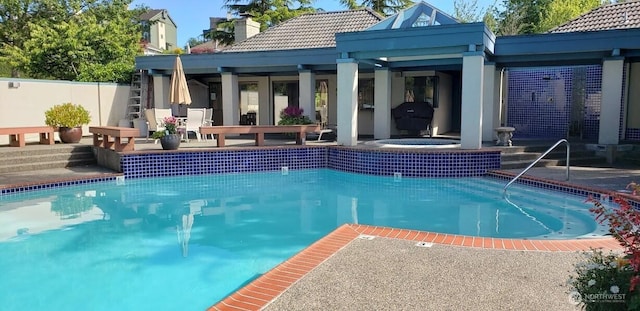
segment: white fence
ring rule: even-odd
[[[68,102],[81,105],[88,110],[91,116],[91,123],[83,128],[84,135],[89,135],[88,126],[117,126],[119,121],[125,118],[130,86],[111,83],[58,81],[44,80],[0,78],[0,127],[39,126],[45,125],[45,111],[55,105]],[[8,144],[8,135],[0,136],[0,145]],[[26,141],[37,141],[38,134],[26,136]]]

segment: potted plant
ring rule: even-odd
[[[170,117],[166,117],[164,118],[161,126],[163,126],[165,130],[157,131],[152,134],[152,138],[159,139],[164,150],[177,150],[180,144],[181,139],[179,134],[177,132],[177,119],[172,116]]]
[[[280,119],[277,125],[300,125],[311,124],[313,123],[308,116],[304,115],[304,109],[293,106],[289,106],[282,110],[280,114]]]
[[[60,140],[64,143],[78,143],[82,137],[82,125],[88,124],[91,120],[89,112],[82,105],[75,105],[71,103],[65,103],[56,105],[45,112],[45,124],[58,129]]]

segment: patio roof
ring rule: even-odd
[[[495,55],[492,60],[502,66],[526,66],[600,64],[604,58],[621,56],[633,60],[640,58],[640,29],[610,30],[587,32],[559,33],[497,37]]]

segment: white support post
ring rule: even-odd
[[[337,140],[338,144],[348,146],[353,146],[357,145],[358,127],[358,103],[357,99],[358,83],[358,62],[354,59],[338,59],[337,62],[337,125]]]
[[[304,114],[308,116],[311,121],[315,121],[315,87],[316,83],[315,74],[310,70],[299,70],[299,107],[304,110]]]
[[[239,91],[238,76],[230,72],[221,72],[222,90],[223,125],[239,125]]]
[[[391,71],[387,68],[378,68],[375,70],[374,101],[374,139],[386,139],[390,138],[391,126]]]
[[[463,57],[462,87],[461,146],[462,149],[480,149],[482,145],[482,112],[483,90],[484,86],[483,82],[484,76],[484,57],[483,52],[466,52]]]
[[[167,108],[171,108],[169,100],[170,80],[170,76],[160,75],[153,75],[154,108],[161,108],[165,109]]]
[[[624,59],[623,57],[613,57],[604,60],[602,71],[602,97],[600,113],[599,134],[598,144],[617,145],[619,142],[620,119],[622,96]]]
[[[490,141],[494,140],[495,134],[494,135],[495,121],[498,116],[494,114],[495,108],[498,103],[495,95],[496,75],[496,67],[494,63],[485,64],[484,69],[484,79],[482,109],[482,141]]]

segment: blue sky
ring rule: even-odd
[[[202,33],[202,30],[209,28],[209,17],[222,17],[226,16],[226,10],[222,9],[224,1],[222,0],[205,1],[201,0],[183,0],[179,1],[173,0],[135,0],[132,5],[145,5],[153,9],[167,9],[171,17],[178,26],[178,45],[181,47],[185,45],[189,38],[196,37]],[[338,0],[316,0],[313,6],[328,11],[345,10],[340,4]],[[425,0],[427,2],[449,14],[453,15],[453,0]],[[494,0],[478,0],[479,7],[483,8],[488,6],[494,2]]]

